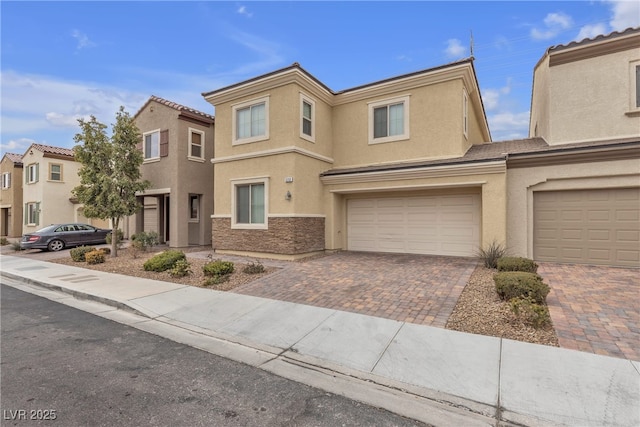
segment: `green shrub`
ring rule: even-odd
[[[186,259],[186,255],[182,251],[178,250],[169,250],[159,253],[146,261],[143,265],[144,271],[151,271],[160,272],[168,270],[174,267],[177,261]]]
[[[499,243],[494,240],[494,241],[484,248],[480,248],[477,252],[477,256],[483,261],[485,267],[493,269],[497,269],[497,261],[502,257],[508,252],[503,244]]]
[[[264,266],[260,261],[256,261],[245,265],[244,269],[243,267],[243,272],[246,274],[257,274],[262,273],[266,270]]]
[[[536,303],[531,297],[518,297],[516,298],[512,298],[509,302],[510,307],[515,316],[520,319],[525,323],[530,325],[537,329],[551,324],[551,318],[547,306]]]
[[[502,257],[497,260],[497,267],[498,271],[520,271],[525,272],[536,273],[538,266],[533,260],[527,258],[519,257]]]
[[[70,255],[73,261],[78,262],[85,262],[86,260],[86,254],[88,253],[96,250],[94,247],[90,246],[80,246],[70,250]]]
[[[137,233],[131,236],[131,245],[135,247],[140,250],[145,251],[154,247],[159,244],[159,236],[157,232],[153,231],[149,232],[143,232]]]
[[[186,259],[179,259],[169,271],[170,275],[173,277],[184,277],[192,274],[192,270],[190,269],[191,265]]]
[[[10,244],[9,240],[5,237],[1,237],[0,240],[0,244],[1,246],[5,246]]]
[[[14,242],[10,244],[12,245],[11,246],[12,250],[17,251],[15,252],[21,251],[23,250],[20,245],[20,242]]]
[[[111,253],[111,248],[109,247],[106,247],[99,249],[104,252],[105,255],[110,255]]]
[[[220,276],[217,276],[207,277],[204,282],[204,286],[215,286],[223,283],[228,281],[229,279],[229,275],[224,275]]]
[[[541,277],[535,273],[523,272],[499,272],[494,275],[494,280],[497,292],[501,299],[508,301],[513,298],[522,297],[529,297],[535,302],[540,304],[544,303],[547,296],[550,290],[549,286],[543,282]]]
[[[122,244],[124,237],[123,231],[120,229],[116,229],[116,244],[118,248],[120,248]],[[110,233],[106,236],[106,243],[110,245],[112,244],[113,233],[114,232]]]
[[[205,275],[209,277],[218,276],[224,276],[233,273],[234,269],[234,263],[229,261],[216,260],[207,263],[203,267],[203,271]]]
[[[105,255],[103,251],[101,250],[94,250],[90,252],[87,252],[85,255],[86,262],[91,265],[93,265],[106,262],[105,261]]]

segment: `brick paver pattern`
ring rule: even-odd
[[[276,273],[236,288],[233,292],[380,317],[406,322],[440,327],[444,327],[472,273],[478,261],[470,258],[400,254],[384,254],[357,252],[341,252],[335,254],[299,262]]]
[[[561,347],[610,356],[640,361],[640,270],[636,269],[581,265],[568,265],[548,263],[541,263],[538,272],[551,289],[547,299],[550,313]]]

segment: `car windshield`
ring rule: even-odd
[[[51,231],[56,227],[58,226],[54,225],[49,225],[51,226],[47,226],[36,231],[36,233],[50,232]]]

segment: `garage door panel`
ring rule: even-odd
[[[479,244],[480,216],[479,194],[455,196],[423,196],[396,198],[362,199],[352,199],[347,202],[347,229],[348,249],[354,250],[430,254],[473,256]],[[367,221],[368,228],[360,227]],[[366,237],[361,233],[369,233]]]
[[[541,261],[565,262],[640,267],[640,189],[635,188],[619,189],[571,190],[534,193],[534,258]]]

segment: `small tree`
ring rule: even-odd
[[[74,148],[75,159],[82,164],[79,174],[81,184],[71,191],[84,206],[84,215],[89,218],[111,219],[114,232],[119,228],[121,218],[134,214],[141,207],[135,193],[143,191],[150,186],[150,182],[141,180],[140,166],[143,161],[142,151],[136,148],[141,139],[140,132],[131,116],[121,106],[116,115],[116,122],[112,127],[112,137],[108,137],[105,131],[107,126],[99,122],[92,115],[89,121],[78,119],[82,131],[74,136],[74,141],[78,144]],[[111,239],[111,257],[117,257],[117,239]]]

